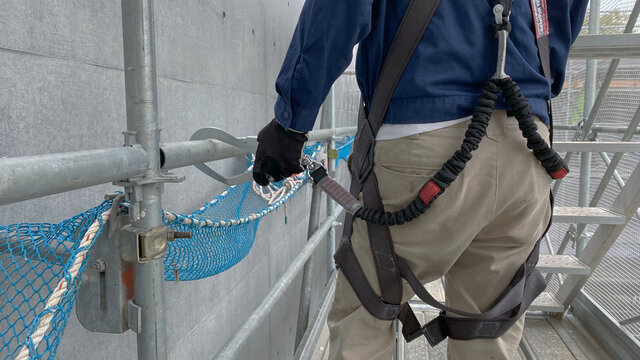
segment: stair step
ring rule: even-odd
[[[621,225],[626,223],[627,219],[622,215],[603,208],[593,207],[564,207],[558,206],[554,208],[554,216],[553,221],[556,223],[571,223],[594,224],[602,224]]]
[[[564,312],[564,307],[553,295],[546,291],[540,294],[533,302],[527,311],[559,312]],[[439,310],[425,303],[421,300],[416,297],[409,302],[411,307],[414,311],[435,313],[439,312]]]
[[[538,296],[533,302],[530,306],[528,310],[531,311],[558,312],[560,313],[565,311],[564,306],[550,293],[545,291]]]
[[[605,142],[583,141],[573,141],[569,142],[554,142],[553,147],[557,152],[640,152],[640,142]]]
[[[540,258],[537,267],[538,270],[544,273],[559,273],[564,274],[587,275],[591,273],[590,267],[585,264],[574,256],[572,255],[560,255],[540,254]]]

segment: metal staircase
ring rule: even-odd
[[[637,167],[619,194],[613,205],[610,209],[595,207],[556,207],[554,211],[554,223],[589,224],[595,224],[599,225],[587,246],[580,256],[561,254],[541,254],[538,268],[541,272],[549,274],[562,274],[567,275],[557,294],[552,294],[546,291],[541,294],[529,308],[533,311],[563,313],[589,278],[592,271],[600,262],[640,206],[640,167]]]

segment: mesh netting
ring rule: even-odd
[[[21,223],[0,227],[0,273],[2,277],[0,293],[0,359],[53,359],[74,302],[94,239],[98,237],[111,212],[112,201],[106,201],[98,206],[57,224],[41,223]],[[254,186],[253,182],[230,187],[222,194],[198,210],[186,215],[164,211],[164,223],[177,231],[186,231],[192,234],[191,238],[170,242],[165,260],[165,279],[169,281],[199,279],[217,274],[230,268],[244,258],[252,247],[259,222],[264,216],[275,210],[295,194],[306,183],[307,175],[303,172],[265,188]],[[321,147],[319,143],[305,148],[305,153],[316,159]],[[126,204],[121,207],[126,211]]]
[[[169,243],[169,248],[164,261],[165,269],[165,280],[195,280],[214,275],[226,270],[235,265],[247,255],[253,244],[259,222],[264,216],[278,208],[299,190],[306,181],[306,174],[302,173],[272,185],[265,191],[252,182],[230,187],[215,199],[198,210],[186,215],[164,212],[164,223],[175,230],[191,232],[192,238],[178,239]],[[320,148],[319,144],[305,148],[305,154],[315,158]]]
[[[0,226],[0,276],[2,276],[2,286],[0,292],[0,335],[1,339],[0,358],[5,359],[53,359],[74,302],[88,256],[87,252],[92,245],[95,238],[101,231],[104,220],[101,215],[110,209],[111,204],[107,201],[98,206],[58,224],[40,223],[22,223],[5,226]]]
[[[177,231],[186,231],[191,232],[192,238],[178,239],[170,243],[165,260],[165,280],[169,281],[178,280],[195,280],[214,275],[226,270],[236,264],[247,255],[253,244],[259,222],[262,217],[274,210],[296,193],[299,188],[304,184],[305,175],[297,175],[295,179],[295,185],[286,192],[282,198],[270,206],[268,201],[255,194],[252,188],[252,183],[247,183],[231,187],[217,198],[200,209],[189,214],[184,215],[164,212],[164,223]],[[274,184],[279,187],[283,186],[282,182]]]
[[[354,138],[348,135],[344,140],[336,140],[335,147],[337,151],[337,158],[335,159],[335,163],[334,167],[338,167],[338,161],[341,159],[347,159],[350,154],[351,154],[352,150],[352,146]]]

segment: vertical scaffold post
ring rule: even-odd
[[[313,253],[304,266],[298,318],[294,353],[296,351],[308,327],[310,313],[311,293],[311,286],[313,275],[313,267],[314,255]],[[322,190],[318,187],[314,186],[312,196],[308,229],[308,238],[317,230],[320,221],[320,217]],[[321,126],[323,129],[330,128],[333,134],[335,127],[334,91],[332,87],[322,108],[322,117]],[[333,266],[333,254],[335,251],[335,246],[331,246],[332,242],[335,243],[335,226],[332,224],[328,240],[329,274],[331,274]],[[327,217],[332,217],[335,210],[335,206],[330,198],[327,196]],[[331,164],[333,160],[328,156],[326,165],[329,170],[330,176],[334,176],[335,172]],[[329,140],[328,150],[335,148],[334,134]]]
[[[121,0],[122,10],[127,124],[128,132],[135,132],[136,142],[142,146],[149,156],[149,166],[140,185],[141,194],[137,195],[135,199],[139,206],[140,215],[132,224],[137,228],[148,230],[162,225],[162,183],[156,180],[160,178],[159,130],[157,107],[156,69],[153,11],[153,0]],[[167,340],[164,289],[163,259],[135,264],[135,304],[141,308],[141,331],[137,336],[138,359],[167,359]]]
[[[329,127],[333,132],[336,127],[336,115],[335,86],[330,89],[325,105],[327,108],[323,108],[323,127]],[[335,269],[335,263],[333,259],[333,255],[336,249],[336,225],[334,224],[329,231],[328,240],[328,274],[330,275]],[[326,200],[327,216],[330,217],[336,212],[336,202],[327,195]],[[330,177],[335,178],[335,167],[334,165],[337,160],[328,155],[327,164],[327,169]],[[336,149],[335,135],[328,140],[328,149]]]
[[[597,59],[587,59],[587,65],[585,85],[583,125],[587,122],[594,105],[596,95],[597,77]],[[591,178],[591,170],[592,152],[583,152],[581,155],[579,193],[579,206],[584,207],[588,207],[590,202]],[[591,0],[589,14],[589,34],[599,34],[600,5],[600,0]],[[588,240],[585,236],[586,227],[582,225],[581,230],[578,234],[576,254],[580,255],[586,246]],[[587,139],[588,133],[584,133],[583,138]],[[586,126],[583,131],[591,131]]]
[[[308,327],[310,311],[311,292],[313,273],[314,251],[304,265],[303,275],[297,326],[294,353],[299,345]],[[320,212],[321,206],[322,190],[320,187],[314,186],[312,194],[311,204],[308,227],[308,239],[317,230],[320,222]]]

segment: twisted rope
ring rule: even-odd
[[[268,205],[272,205],[279,202],[286,197],[290,192],[304,184],[306,178],[304,174],[295,174],[283,180],[283,182],[280,188],[271,183],[263,188],[254,181],[252,184],[252,190],[264,200],[268,202]],[[319,162],[324,163],[328,160],[321,155],[327,155],[320,152],[322,145],[318,143],[312,147],[309,156]],[[253,167],[253,163],[255,160],[255,155],[251,155],[251,160],[252,162],[247,171],[252,171]]]
[[[304,180],[304,178],[300,178],[295,175],[284,180],[281,187],[279,188],[273,184],[263,187],[258,184],[254,181],[252,184],[252,188],[254,192],[268,203],[268,205],[272,205],[280,200],[286,196],[286,194],[295,189],[297,185],[302,183]]]
[[[163,214],[166,221],[166,225],[170,226],[174,224],[178,224],[202,227],[228,227],[237,226],[260,219],[266,215],[274,211],[290,198],[305,184],[307,178],[305,174],[298,174],[291,177],[292,179],[288,186],[290,186],[276,198],[262,211],[250,214],[242,218],[214,220],[196,217],[191,214],[182,214],[166,211]],[[202,211],[215,205],[218,201],[227,196],[229,190],[233,188],[232,186],[217,198],[200,209]]]
[[[83,236],[79,247],[79,251],[76,253],[71,266],[67,270],[65,276],[61,279],[48,299],[42,313],[46,313],[39,320],[35,329],[32,333],[28,335],[20,352],[15,360],[26,360],[31,358],[31,353],[32,349],[35,351],[51,326],[51,322],[56,312],[60,310],[58,306],[68,289],[69,282],[74,282],[80,273],[79,271],[84,263],[96,235],[100,230],[102,225],[108,221],[110,217],[112,209],[111,208],[99,215],[94,221]]]

